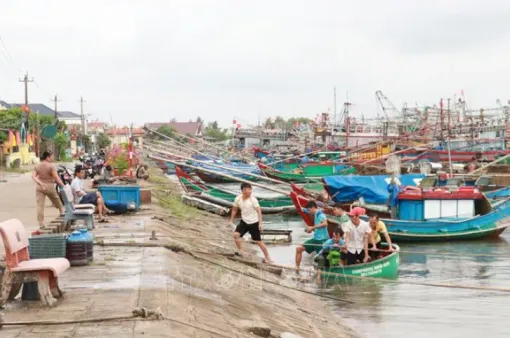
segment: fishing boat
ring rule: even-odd
[[[399,263],[399,245],[393,244],[394,252],[386,251],[381,251],[380,257],[378,259],[365,263],[343,266],[342,265],[329,267],[323,267],[319,266],[318,262],[314,260],[314,267],[323,278],[331,279],[342,280],[348,279],[350,277],[368,277],[372,278],[395,279],[398,277]]]
[[[448,241],[486,238],[499,236],[510,224],[510,198],[504,198],[492,204],[486,198],[476,187],[468,186],[461,186],[452,191],[442,187],[429,190],[424,190],[417,188],[411,190],[406,189],[399,194],[399,219],[393,219],[385,218],[381,219],[386,225],[390,236],[397,241]],[[338,202],[349,197],[345,194],[336,194],[344,183],[337,184],[334,178],[329,177],[324,179],[329,194]],[[385,201],[388,197],[388,192],[378,186],[364,191],[365,198],[371,201]],[[335,221],[331,220],[333,226]]]
[[[393,244],[394,249],[397,249],[393,252],[385,251],[381,252],[381,258],[370,262],[357,264],[348,266],[336,266],[327,268],[321,267],[320,272],[323,277],[332,278],[334,277],[342,279],[349,276],[362,277],[383,278],[394,279],[398,276],[399,260],[399,248],[397,245]],[[307,198],[297,195],[294,191],[290,193],[293,201],[299,214],[308,226],[313,226],[313,220],[309,214],[304,212],[304,205],[308,202]],[[334,230],[338,228],[339,224],[331,216],[332,208],[319,202],[319,206],[323,208],[329,216],[328,217],[328,231],[331,237]],[[317,262],[314,262],[314,266],[317,270],[319,267]]]
[[[329,175],[347,175],[352,174],[356,171],[353,167],[347,166],[344,164],[338,164],[330,162],[317,164],[313,163],[305,164],[301,166],[293,172],[283,172],[259,162],[259,167],[267,177],[268,177],[286,182],[301,182],[318,181],[322,178]]]
[[[216,166],[210,166],[205,163],[193,161],[192,160],[191,164],[199,168],[203,168],[211,170],[217,172],[227,174],[236,178],[240,178],[246,180],[254,180],[254,176],[249,174],[254,174],[261,175],[262,173],[260,169],[255,165],[238,162],[227,162],[227,163],[220,161],[209,161],[213,164],[221,166],[225,168],[219,168]],[[209,172],[201,171],[196,169],[196,175],[200,177],[201,180],[207,183],[232,183],[236,182],[235,180],[224,176],[225,175],[216,175]],[[229,168],[233,169],[235,170],[229,170]]]
[[[225,207],[232,208],[234,201],[238,194],[231,191],[199,182],[183,171],[182,167],[176,166],[176,174],[182,187],[185,191],[193,196]],[[290,212],[295,210],[292,202],[288,196],[282,195],[275,197],[257,197],[261,208],[262,213],[269,214],[273,213]]]

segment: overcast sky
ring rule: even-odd
[[[62,100],[59,105],[62,109],[79,112],[78,98],[82,95],[86,101],[85,110],[95,118],[121,124],[166,121],[172,118],[183,121],[200,116],[207,121],[218,120],[223,126],[230,126],[234,117],[244,125],[271,116],[310,116],[333,107],[333,86],[337,88],[338,108],[339,112],[348,92],[354,115],[375,115],[378,110],[374,93],[380,89],[399,107],[404,103],[434,104],[463,90],[471,107],[495,106],[498,98],[505,102],[510,98],[508,79],[510,74],[510,1],[451,1],[359,1],[225,0],[195,1],[191,0],[97,1],[24,0],[2,2],[0,9],[0,36],[8,51],[0,52],[0,99],[12,102],[23,101],[23,86],[17,80],[25,69],[35,78],[36,84],[30,84],[30,101],[44,103],[52,107],[50,97],[58,93]]]

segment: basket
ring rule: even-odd
[[[29,238],[29,253],[31,259],[52,258],[62,258],[66,257],[66,237],[63,235],[49,234],[44,235],[39,235]]]

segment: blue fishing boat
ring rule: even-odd
[[[468,186],[460,186],[454,191],[439,187],[427,191],[417,188],[405,189],[398,195],[399,205],[399,219],[381,219],[385,223],[392,239],[399,241],[443,241],[476,239],[499,236],[510,224],[510,199],[507,197],[491,204],[483,194],[476,187]],[[345,186],[344,177],[325,177],[324,181],[326,185],[326,189],[335,201],[339,202],[359,196],[369,202],[378,204],[388,199],[387,183],[372,177],[373,185],[367,186],[370,181],[366,178],[364,184],[359,183],[353,188]],[[404,179],[400,177],[403,187],[408,179]],[[343,192],[350,192],[350,195]]]

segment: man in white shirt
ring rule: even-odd
[[[95,192],[87,193],[84,189],[84,183],[83,179],[85,174],[84,168],[78,165],[75,169],[75,177],[71,183],[71,187],[73,191],[74,199],[74,203],[79,204],[92,204],[96,206],[98,212],[99,222],[104,223],[108,221],[104,217],[109,210],[105,207],[104,201],[100,192]]]
[[[361,220],[360,216],[365,214],[365,209],[358,207],[354,207],[348,214],[351,220],[345,224],[344,228],[345,234],[345,245],[347,249],[346,260],[348,265],[350,265],[363,262],[364,263],[368,262],[369,258],[368,249],[368,244],[371,234],[371,228],[368,222]]]
[[[241,238],[248,232],[250,233],[252,240],[258,244],[265,257],[264,262],[269,264],[270,260],[267,248],[261,239],[261,231],[263,230],[261,209],[257,200],[252,194],[252,186],[248,183],[241,183],[241,189],[242,193],[235,198],[234,204],[231,213],[229,224],[233,224],[234,219],[239,209],[241,212],[241,219],[234,233],[234,239],[240,255],[245,256],[242,247]]]

